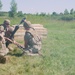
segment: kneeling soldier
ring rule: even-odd
[[[23,25],[26,31],[25,33],[24,40],[24,45],[25,49],[34,54],[35,53],[39,53],[39,52],[41,48],[41,39],[39,35],[37,34],[35,29],[33,28],[32,27],[30,21],[27,21],[25,20]]]

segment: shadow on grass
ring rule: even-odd
[[[23,54],[21,53],[8,53],[8,55],[19,57],[23,56]]]
[[[29,55],[29,54],[21,52],[13,53],[15,52],[11,52],[9,53],[8,54],[8,55],[13,56],[20,57],[24,55],[27,56],[31,56],[36,57],[34,56],[39,56],[43,58],[45,58],[45,55],[38,53],[37,55],[36,53],[32,54]]]

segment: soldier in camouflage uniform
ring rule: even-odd
[[[4,29],[3,26],[0,26],[0,63],[5,63],[6,61],[5,55],[10,51],[6,48],[6,47],[4,35],[3,31],[4,33]]]
[[[14,28],[10,26],[10,20],[6,19],[5,21],[4,19],[4,24],[3,24],[5,31],[5,37],[10,38],[11,35],[14,29],[12,29]]]
[[[6,21],[5,19],[3,25],[5,32],[5,37],[10,38],[11,35],[14,29],[14,28],[10,26],[10,20],[6,19]],[[9,46],[7,48],[10,50],[14,49],[13,48]],[[14,38],[14,37],[13,36],[13,38]],[[12,40],[13,40],[13,39],[12,38]],[[7,40],[6,39],[6,41],[7,41]]]
[[[40,36],[39,36],[34,28],[32,28],[30,21],[27,21],[25,20],[23,25],[26,31],[25,33],[24,40],[24,45],[25,49],[32,53],[39,53],[39,52],[41,48],[41,40]]]

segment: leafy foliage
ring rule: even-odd
[[[68,15],[69,13],[67,9],[65,9],[64,14],[64,15]]]
[[[15,17],[17,12],[17,2],[16,4],[15,0],[12,0],[11,5],[11,9],[10,7],[11,10],[9,12],[9,17]]]
[[[0,1],[0,10],[1,10],[3,5],[2,4],[1,0]]]
[[[61,21],[62,20],[70,21],[74,19],[75,18],[71,15],[65,15],[61,17]]]
[[[19,17],[23,17],[25,15],[21,12],[23,11],[18,11],[17,16]]]

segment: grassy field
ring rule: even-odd
[[[31,56],[23,55],[25,56],[20,56],[21,51],[17,49],[18,50],[16,50],[7,56],[9,56],[9,59],[6,64],[0,64],[0,75],[75,75],[75,21],[72,21],[68,22],[64,21],[52,20],[46,17],[41,17],[31,16],[27,16],[27,19],[31,21],[31,23],[38,23],[43,24],[46,29],[47,27],[48,33],[47,38],[43,39],[42,42],[42,46],[41,53],[43,54],[43,58],[42,56]],[[16,22],[13,18],[11,21],[12,21],[12,24],[17,24],[20,20],[20,18],[18,22],[18,18],[16,18]],[[4,20],[2,18],[0,22]]]

